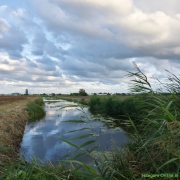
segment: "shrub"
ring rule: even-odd
[[[89,102],[90,110],[93,111],[97,111],[101,109],[101,98],[99,96],[95,95],[94,95],[90,98]]]
[[[34,103],[40,106],[43,106],[44,104],[43,98],[41,97],[40,97],[36,99]]]
[[[115,116],[120,115],[122,114],[121,101],[117,96],[109,96],[111,97],[103,98],[101,100],[101,108],[103,113],[107,115],[110,115]]]
[[[140,96],[138,97],[134,96],[136,97],[129,97],[122,101],[121,106],[122,110],[122,114],[127,116],[131,118],[132,120],[137,122],[141,122],[141,121],[145,115],[145,108],[142,104],[142,100]]]
[[[27,107],[28,114],[29,114],[31,122],[32,120],[36,120],[41,118],[44,117],[46,113],[45,112],[45,111],[42,106],[43,105],[44,105],[43,99],[40,97],[38,98],[33,102],[29,103]]]

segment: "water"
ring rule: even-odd
[[[46,162],[47,159],[51,161],[54,165],[61,159],[65,159],[65,155],[73,153],[76,149],[71,146],[60,139],[61,138],[68,140],[75,137],[83,135],[89,133],[93,133],[92,131],[86,130],[68,133],[69,131],[76,130],[83,128],[91,128],[90,123],[76,123],[62,122],[68,120],[78,120],[82,118],[85,114],[78,110],[77,111],[77,107],[70,107],[63,109],[60,108],[68,104],[75,105],[75,103],[65,101],[61,100],[54,102],[49,101],[45,101],[46,116],[38,122],[34,122],[27,124],[25,130],[23,138],[21,145],[20,152],[24,156],[27,161],[31,162],[34,155],[41,159],[41,161]],[[96,151],[104,150],[109,151],[112,144],[112,140],[116,142],[116,145],[120,147],[121,145],[125,143],[130,139],[128,135],[121,129],[109,129],[105,123],[96,120],[92,120],[91,115],[87,108],[83,108],[89,118],[94,131],[97,135],[97,138],[101,146]],[[80,145],[87,141],[95,139],[95,136],[90,136],[85,139],[73,140],[70,141],[79,146]],[[86,147],[87,150],[93,147],[93,144]],[[87,118],[83,119],[88,122]],[[79,151],[75,152],[78,153]]]

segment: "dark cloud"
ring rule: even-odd
[[[23,50],[23,45],[28,43],[28,41],[25,34],[20,30],[14,27],[11,27],[7,32],[5,32],[2,34],[2,38],[0,40],[0,49],[9,54],[10,58],[15,59],[23,58],[22,57],[21,53]]]
[[[30,59],[26,59],[27,66],[32,67],[30,68],[34,68],[38,67],[36,63],[35,63],[31,60]]]
[[[43,56],[42,58],[36,59],[36,61],[39,65],[37,66],[44,71],[56,71],[56,62],[52,60],[53,59],[46,57],[48,56]]]
[[[41,56],[46,55],[48,55],[52,57],[56,58],[60,60],[65,60],[65,56],[63,56],[68,54],[69,53],[61,48],[62,47],[57,47],[55,44],[55,42],[50,41],[46,38],[46,34],[42,32],[36,32],[34,36],[34,38],[32,44],[33,49],[32,50],[33,55]]]
[[[1,64],[8,64],[10,63],[6,60],[3,60],[2,59]]]
[[[180,40],[179,36],[180,26],[179,2],[176,0],[172,1],[168,0],[163,1],[163,6],[161,6],[162,0],[155,2],[146,2],[139,0],[135,1],[131,0],[112,1],[110,4],[108,0],[99,1],[93,0],[76,0],[72,1],[60,0],[53,0],[25,1],[16,3],[2,0],[0,6],[0,74],[6,85],[10,84],[14,82],[13,86],[22,87],[26,86],[35,88],[56,87],[66,92],[69,86],[69,90],[87,87],[99,91],[95,88],[103,89],[104,87],[119,86],[119,83],[123,84],[122,91],[126,88],[127,79],[125,76],[128,71],[135,71],[131,61],[137,62],[140,67],[147,73],[151,80],[156,77],[165,78],[164,68],[178,73],[180,63]],[[96,86],[91,84],[95,83],[100,83]]]

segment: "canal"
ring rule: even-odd
[[[20,152],[24,157],[27,161],[31,162],[34,156],[35,156],[45,163],[49,160],[52,164],[57,164],[59,160],[67,159],[70,155],[80,153],[81,150],[78,150],[72,146],[65,142],[60,139],[62,138],[71,142],[78,146],[79,146],[88,141],[95,140],[96,142],[84,147],[83,151],[87,151],[94,147],[98,145],[98,148],[96,148],[96,152],[106,151],[107,152],[112,150],[112,142],[114,142],[119,148],[131,138],[120,128],[109,128],[104,122],[97,120],[93,117],[92,119],[92,114],[89,112],[88,107],[84,107],[83,111],[77,107],[73,107],[75,103],[62,100],[52,100],[44,99],[45,105],[46,116],[42,119],[35,122],[27,123],[21,145]],[[65,122],[69,120],[80,120],[85,121],[81,123]],[[71,139],[82,136],[86,136],[88,134],[93,134],[85,138],[79,138],[75,140],[71,140]],[[61,108],[68,105],[72,107]],[[87,160],[86,159],[87,163],[91,160]]]

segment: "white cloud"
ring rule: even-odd
[[[50,30],[59,32],[66,31],[72,34],[76,34],[80,36],[89,36],[93,38],[100,38],[119,41],[124,44],[136,49],[140,47],[146,46],[150,46],[155,45],[161,47],[170,45],[176,42],[178,46],[180,45],[179,36],[177,36],[180,29],[180,19],[175,15],[168,15],[162,11],[158,11],[150,13],[144,12],[136,7],[131,0],[116,0],[110,1],[106,0],[102,1],[92,0],[88,0],[84,1],[80,0],[67,1],[63,0],[52,0],[48,2],[43,0],[43,7],[41,1],[37,7],[40,14],[42,18],[49,27],[54,28]],[[82,14],[79,13],[83,7]],[[50,9],[47,14],[47,8]],[[172,53],[176,53],[173,50]]]
[[[102,10],[107,13],[108,13],[108,16],[111,13],[115,13],[123,15],[127,14],[132,10],[133,6],[133,1],[131,0],[115,0],[111,1],[107,0],[73,0],[69,1],[63,0],[51,0],[51,2],[56,3],[64,3],[69,5],[67,6],[72,6],[76,8],[88,8],[92,9],[96,11],[97,10],[101,12],[102,12]]]
[[[136,37],[136,43],[141,43],[146,45],[151,44],[155,44],[159,43],[161,44],[165,43],[170,42],[178,38],[179,39],[176,35],[177,35],[177,33],[180,29],[180,20],[175,17],[171,17],[167,15],[162,12],[157,12],[149,14],[146,14],[139,10],[137,10],[137,11],[122,19],[121,24],[127,31],[128,33],[130,30],[130,37]]]
[[[98,92],[103,91],[123,92],[127,88],[126,83],[129,81],[124,77],[128,71],[133,71],[131,63],[132,59],[139,63],[140,67],[146,71],[148,76],[152,76],[152,83],[154,77],[164,78],[165,76],[163,69],[167,67],[174,72],[178,73],[180,53],[180,14],[177,5],[180,4],[177,0],[167,0],[155,2],[140,0],[72,0],[34,0],[14,5],[8,4],[0,7],[0,61],[1,65],[0,70],[0,75],[4,84],[7,85],[33,88],[37,93],[37,88],[41,88],[46,92],[50,91],[59,92],[74,92],[81,88],[89,89],[89,93],[94,91]],[[122,88],[118,87],[120,82]]]
[[[5,5],[1,6],[0,7],[0,13],[3,13],[7,8],[7,6]]]
[[[8,24],[6,20],[0,17],[0,38],[2,38],[2,33],[7,31],[8,29]]]
[[[24,9],[17,9],[17,11],[13,11],[12,14],[12,16],[15,16],[20,18],[24,17],[25,13],[24,15],[25,11]]]

